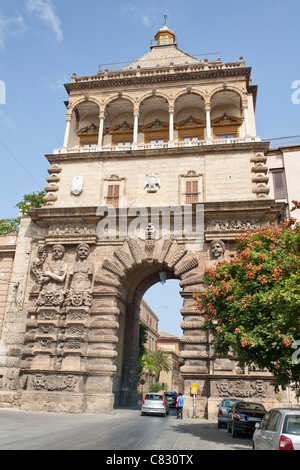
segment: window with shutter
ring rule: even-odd
[[[114,207],[119,207],[119,195],[120,197],[119,185],[108,185],[108,190],[106,200],[107,198],[107,204]]]
[[[186,181],[185,202],[187,204],[195,203],[198,202],[198,182],[197,180],[194,180],[190,181]]]
[[[272,175],[273,173],[273,177],[274,195],[275,199],[286,199],[286,191],[285,178],[285,174],[283,169],[279,169],[281,170],[273,170]]]

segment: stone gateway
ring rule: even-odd
[[[182,301],[181,373],[184,385],[184,413],[193,416],[192,384],[197,385],[196,416],[215,417],[218,404],[222,397],[256,398],[271,407],[276,402],[270,376],[266,371],[249,369],[239,364],[235,357],[215,357],[209,333],[202,329],[203,319],[195,305],[193,294],[203,288],[202,281],[205,270],[235,252],[235,237],[249,229],[275,222],[280,215],[282,205],[269,197],[266,156],[268,145],[256,135],[255,110],[257,87],[251,84],[250,71],[243,59],[227,64],[217,60],[200,60],[180,50],[173,32],[165,24],[155,36],[155,42],[147,54],[118,71],[100,70],[97,75],[78,77],[74,73],[71,82],[65,85],[68,94],[66,131],[63,147],[46,156],[49,166],[44,207],[31,211],[29,218],[23,218],[17,239],[11,252],[10,287],[6,294],[5,311],[1,313],[1,346],[6,355],[0,354],[0,406],[17,406],[24,410],[87,413],[110,413],[115,406],[130,406],[137,403],[139,326],[140,304],[145,291],[159,280],[162,272],[166,279],[179,279]],[[281,401],[288,403],[289,395],[281,393]]]

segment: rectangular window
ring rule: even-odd
[[[217,137],[219,140],[224,139],[229,139],[236,138],[236,134],[218,134]]]
[[[107,205],[109,205],[113,207],[119,207],[119,202],[120,192],[119,190],[120,186],[118,185],[108,185],[108,191],[106,199],[107,201]]]
[[[286,189],[285,178],[285,174],[284,169],[280,169],[276,170],[273,170],[272,173],[273,177],[274,195],[275,199],[285,199],[287,198]]]
[[[116,147],[130,147],[132,145],[132,141],[119,141],[117,142],[114,143],[118,146]]]
[[[193,180],[195,181],[186,181],[185,201],[186,204],[197,203],[198,201],[198,194],[199,196],[198,189],[198,180]]]
[[[200,140],[198,136],[187,136],[189,137],[184,137],[183,136],[182,141],[187,142],[198,142]]]
[[[149,139],[149,143],[152,144],[162,144],[166,142],[166,139]]]

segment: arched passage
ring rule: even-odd
[[[101,301],[114,307],[113,312],[118,308],[117,329],[118,340],[115,348],[114,361],[110,367],[113,372],[113,390],[115,406],[131,406],[137,403],[138,355],[140,304],[145,292],[153,285],[160,281],[160,273],[164,272],[167,279],[176,279],[180,280],[181,294],[183,299],[182,306],[180,311],[184,318],[181,324],[183,331],[182,344],[184,365],[181,369],[183,374],[188,373],[196,374],[209,372],[208,357],[208,347],[207,334],[196,335],[202,326],[202,320],[193,298],[193,292],[198,290],[202,278],[201,267],[195,254],[182,245],[172,239],[146,240],[127,238],[122,247],[115,250],[102,264],[101,283],[114,286],[119,286],[117,290],[105,293]],[[117,282],[111,278],[111,274],[117,274],[118,278]],[[116,324],[112,322],[112,327]]]
[[[138,372],[139,350],[139,332],[141,303],[145,293],[150,287],[160,282],[162,272],[167,279],[178,279],[173,269],[167,269],[160,263],[154,263],[149,266],[143,264],[139,267],[124,281],[123,285],[125,292],[123,301],[126,307],[123,320],[121,316],[119,336],[118,355],[119,359],[116,374],[115,384],[119,384],[119,390],[115,388],[115,406],[130,406],[137,403],[138,393]]]
[[[180,312],[183,300],[180,294],[181,289],[178,279],[169,279],[164,283],[161,281],[150,287],[145,293],[143,299],[150,307],[159,318],[158,330],[167,332],[180,338],[182,335],[182,330],[180,326],[182,319]]]

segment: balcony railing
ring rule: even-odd
[[[256,137],[236,138],[230,138],[214,139],[194,141],[177,141],[171,142],[151,143],[129,144],[131,145],[121,146],[116,145],[102,146],[96,145],[67,148],[54,149],[53,154],[78,153],[105,152],[121,152],[133,150],[152,150],[164,148],[198,147],[216,145],[223,145],[243,143],[260,142],[261,138],[257,136]]]
[[[144,61],[143,67],[139,66],[135,68],[134,61],[131,65],[127,63],[107,64],[99,66],[97,75],[81,76],[79,77],[74,73],[72,77],[72,83],[100,82],[107,80],[125,79],[136,77],[147,77],[151,75],[157,75],[159,69],[160,74],[180,73],[193,72],[210,71],[214,70],[233,69],[241,68],[245,67],[245,62],[242,57],[241,57],[239,62],[231,62],[223,63],[219,58],[218,53],[214,53],[215,57],[211,62],[207,58],[203,61],[201,60],[197,63],[179,64],[177,65],[171,64],[167,66],[163,65],[154,67],[152,66],[147,67],[147,60]],[[194,56],[197,60],[200,56]],[[172,58],[170,58],[170,62],[172,62]]]

